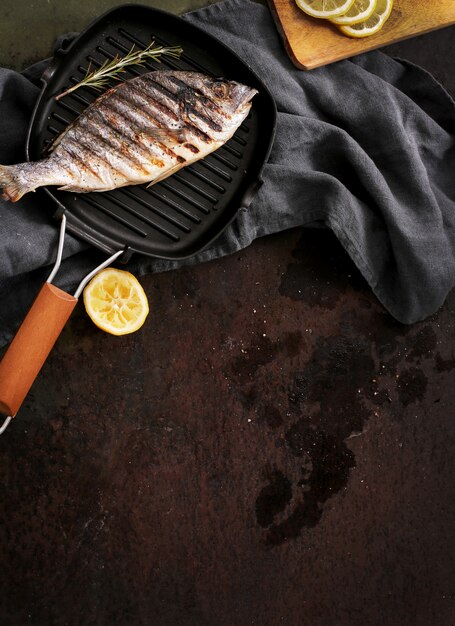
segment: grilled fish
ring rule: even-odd
[[[59,185],[59,189],[72,192],[101,192],[128,185],[147,183],[152,185],[191,163],[200,159],[222,146],[234,134],[251,109],[251,100],[258,91],[243,84],[194,72],[174,71],[153,71],[119,84],[106,92],[93,102],[52,144],[49,156],[39,161],[8,166],[0,165],[0,186],[3,190],[3,198],[16,202],[25,194],[43,185]]]

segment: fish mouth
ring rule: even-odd
[[[247,102],[251,101],[253,97],[257,94],[258,94],[258,90],[254,88],[246,86],[242,86],[244,87],[244,94],[245,102]]]
[[[247,89],[247,93],[245,95],[245,104],[246,104],[250,103],[254,96],[258,94],[259,93],[256,89],[248,87]]]
[[[258,92],[256,89],[240,83],[232,83],[233,86],[231,92],[234,105],[238,110],[245,110],[251,106],[251,101]]]

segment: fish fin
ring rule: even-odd
[[[10,166],[0,165],[0,186],[3,190],[2,198],[13,202],[17,202],[25,194],[36,189],[36,185],[35,185],[29,181],[24,182],[18,178],[18,173],[20,173],[19,166],[15,165]]]
[[[59,191],[63,191],[79,193],[86,193],[94,191],[104,191],[106,190],[87,189],[83,189],[79,187],[69,184],[70,185],[65,185],[57,188]]]
[[[168,170],[164,172],[157,177],[152,180],[146,187],[147,189],[164,179],[171,175],[182,168],[184,165],[184,163],[178,163]]]

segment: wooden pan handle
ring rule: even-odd
[[[46,359],[67,321],[77,302],[76,298],[49,283],[45,283],[39,293],[17,333],[10,345],[0,364],[0,412],[10,416],[15,416]]]

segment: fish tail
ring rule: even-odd
[[[2,198],[16,203],[25,194],[36,189],[41,184],[32,176],[30,176],[32,163],[23,163],[21,164],[8,166],[4,165],[0,165],[0,186],[3,190]]]

